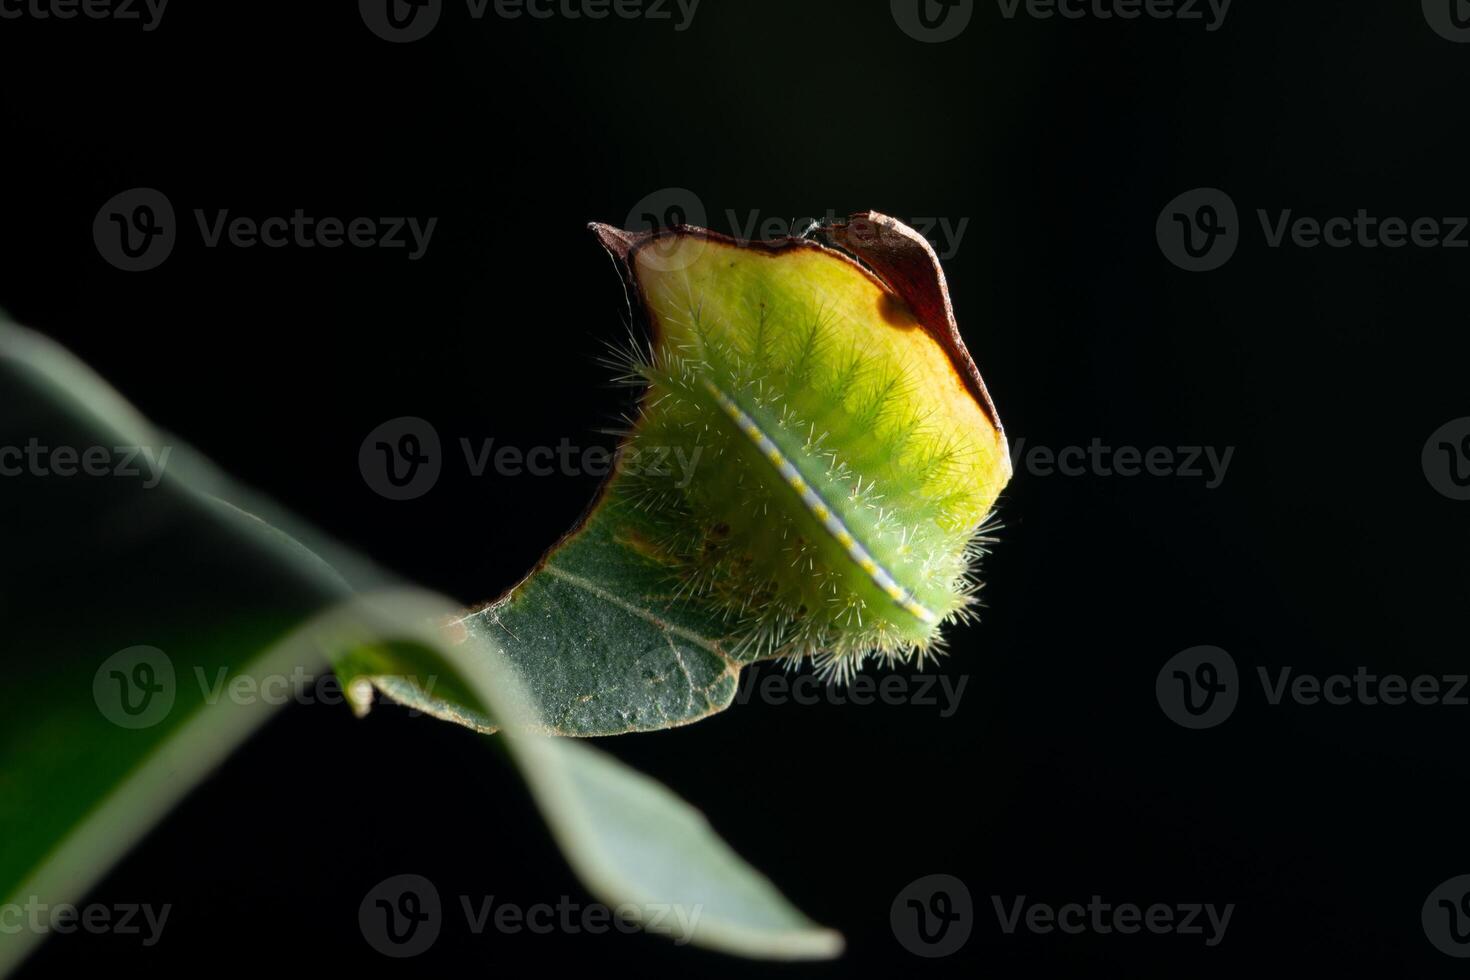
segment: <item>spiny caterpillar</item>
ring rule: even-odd
[[[985,391],[950,322],[947,336],[921,320],[913,308],[949,316],[947,294],[931,250],[926,253],[936,279],[927,295],[900,260],[919,247],[906,237],[889,253],[852,235],[843,241],[907,288],[907,296],[841,252],[801,239],[749,246],[692,227],[639,236],[595,226],[604,243],[622,260],[648,320],[650,340],[622,353],[623,380],[646,387],[624,448],[641,456],[676,449],[698,462],[691,476],[652,468],[621,473],[609,489],[642,515],[635,546],[668,569],[676,598],[718,610],[729,627],[728,648],[742,663],[779,656],[793,663],[811,657],[821,673],[847,679],[871,655],[890,663],[929,656],[940,650],[942,624],[971,617],[975,604],[975,566],[988,539],[981,532],[1010,471],[1005,441]],[[918,235],[887,218],[889,235]]]

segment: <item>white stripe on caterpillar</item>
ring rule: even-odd
[[[923,622],[934,623],[939,617],[917,600],[912,592],[899,584],[888,571],[881,567],[866,549],[848,530],[841,520],[808,483],[774,443],[736,402],[713,382],[705,378],[703,384],[722,409],[774,467],[781,476],[798,494],[803,503],[870,579],[902,608]]]

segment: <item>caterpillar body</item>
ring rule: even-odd
[[[650,328],[650,338],[621,357],[624,379],[646,388],[627,433],[627,447],[640,455],[674,449],[696,463],[688,474],[655,469],[619,473],[609,489],[641,514],[643,552],[666,567],[675,599],[717,609],[729,626],[728,647],[743,662],[769,658],[812,659],[820,671],[846,679],[871,656],[890,662],[922,660],[940,650],[943,624],[972,616],[990,511],[1010,472],[1005,438],[971,361],[940,342],[901,293],[843,253],[802,239],[752,246],[689,227],[639,237],[596,226],[605,243],[621,258]]]

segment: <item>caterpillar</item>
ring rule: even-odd
[[[992,539],[992,507],[1010,475],[1009,453],[993,405],[954,327],[943,276],[927,242],[895,220],[871,213],[825,230],[867,262],[804,237],[752,245],[689,226],[638,235],[595,224],[593,228],[620,261],[648,332],[613,359],[623,380],[644,390],[624,433],[626,452],[642,458],[674,448],[697,463],[687,475],[651,467],[619,473],[608,490],[642,514],[641,550],[666,568],[674,598],[718,611],[729,628],[728,647],[741,662],[781,657],[791,665],[810,659],[821,674],[845,681],[869,659],[922,664],[943,649],[943,626],[975,615],[978,563]]]

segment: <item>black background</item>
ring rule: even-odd
[[[597,486],[595,476],[471,477],[457,452],[460,437],[514,445],[599,444],[626,400],[595,359],[622,331],[622,291],[585,222],[624,223],[635,201],[666,187],[692,189],[713,225],[867,209],[969,222],[946,266],[961,325],[1013,440],[1029,446],[1235,447],[1225,480],[1018,473],[999,507],[1007,528],[988,563],[984,621],[955,631],[941,671],[968,684],[951,718],[928,706],[745,704],[690,728],[604,743],[705,810],[720,833],[815,919],[845,932],[849,952],[834,963],[756,966],[642,935],[472,935],[457,915],[460,894],[522,904],[585,899],[511,769],[473,733],[387,708],[358,723],[344,708],[294,707],[275,718],[111,873],[92,898],[175,906],[157,947],[119,936],[52,939],[21,973],[59,977],[102,965],[179,976],[329,969],[359,976],[596,971],[608,975],[1240,975],[1246,968],[1435,977],[1460,968],[1426,941],[1419,908],[1433,887],[1470,869],[1464,824],[1466,707],[1268,705],[1255,670],[1444,674],[1465,670],[1466,507],[1434,491],[1419,462],[1426,438],[1466,408],[1463,250],[1268,247],[1255,214],[1463,216],[1469,50],[1430,31],[1418,2],[1237,2],[1218,32],[1199,22],[1006,19],[986,0],[957,40],[922,45],[898,29],[886,3],[703,0],[688,31],[667,20],[473,20],[453,1],[430,38],[397,46],[372,36],[351,4],[170,4],[157,31],[112,22],[0,20],[0,105],[4,113],[0,307],[71,346],[153,419],[294,511],[407,577],[472,604],[500,593],[573,521]],[[203,248],[192,209],[265,217],[302,209],[317,216],[437,216],[429,251]],[[991,899],[1062,902],[1235,903],[1225,941],[1209,949],[1200,936],[1004,934]],[[356,906],[374,882],[407,871],[433,879],[451,912],[442,938],[418,960],[390,961],[362,941]],[[103,201],[137,185],[162,189],[181,216],[180,245],[158,270],[127,274],[101,260],[90,227]],[[429,419],[447,445],[445,476],[418,501],[385,501],[358,474],[358,444],[380,422],[408,414]],[[1181,272],[1160,254],[1154,220],[1175,195],[1199,186],[1223,188],[1241,209],[1242,241],[1232,261],[1210,274]],[[1164,717],[1153,684],[1166,659],[1199,643],[1228,649],[1242,671],[1241,706],[1219,728],[1189,732]],[[935,872],[959,876],[974,897],[974,933],[959,954],[916,958],[894,939],[888,906],[909,881]]]

